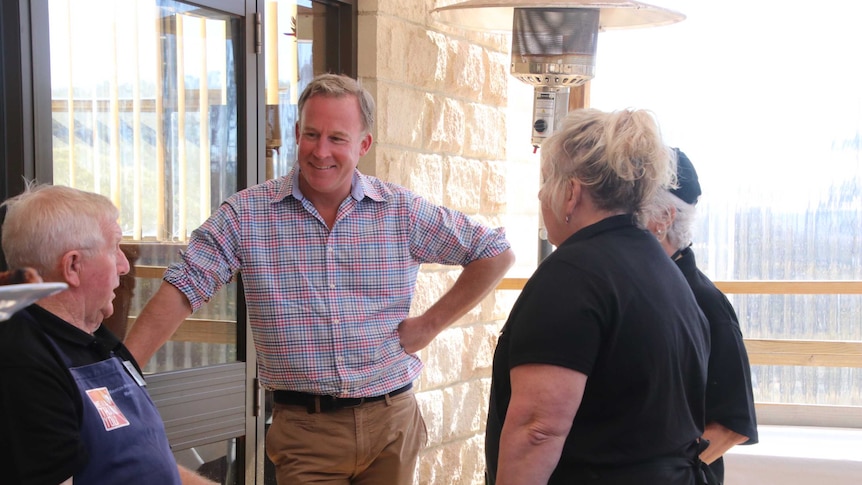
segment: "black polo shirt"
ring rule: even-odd
[[[704,421],[704,401],[709,340],[707,323],[682,275],[652,235],[634,226],[631,215],[613,216],[577,232],[559,247],[537,268],[514,306],[500,336],[494,358],[486,438],[486,450],[489,476],[494,481],[500,436],[511,394],[509,370],[529,362],[570,368],[588,376],[584,395],[550,483],[573,483],[574,476],[567,476],[567,470],[593,466],[624,466],[666,456],[682,456],[702,434]]]
[[[752,389],[750,365],[742,334],[734,308],[723,293],[718,289],[710,279],[697,268],[695,255],[691,248],[686,248],[676,262],[689,284],[701,309],[709,322],[711,342],[711,349],[708,366],[708,377],[706,395],[706,423],[716,422],[737,433],[750,438],[745,444],[756,444],[758,440],[755,407]],[[723,460],[719,459],[710,466],[722,480],[724,473]]]

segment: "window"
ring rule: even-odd
[[[862,280],[862,65],[856,59],[862,33],[858,27],[862,4],[830,0],[802,7],[772,1],[752,2],[734,0],[723,3],[670,1],[656,3],[688,15],[682,23],[656,28],[599,33],[596,76],[591,85],[590,106],[605,110],[633,107],[650,109],[656,114],[668,143],[685,151],[696,165],[704,193],[698,205],[699,223],[694,246],[702,270],[716,280]],[[793,363],[792,359],[765,365],[752,358],[756,400],[760,403],[862,407],[862,369],[858,366],[862,337],[862,294],[850,294],[761,294],[731,295],[746,339],[834,341],[849,345],[856,359]],[[854,426],[852,417],[840,425]]]
[[[115,2],[49,0],[53,183],[100,193],[110,198],[119,209],[124,238],[123,249],[134,267],[118,289],[115,314],[104,323],[122,338],[129,323],[159,286],[163,268],[176,260],[191,231],[200,225],[222,201],[238,189],[238,97],[236,63],[240,20],[235,16],[170,0],[119,0]],[[234,282],[196,314],[150,362],[145,370],[155,372],[236,361],[237,288]]]

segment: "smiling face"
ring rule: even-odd
[[[340,203],[350,192],[353,174],[361,156],[365,154],[371,146],[372,136],[363,129],[358,101],[354,96],[335,97],[319,95],[309,98],[304,106],[297,127],[299,178],[300,188],[305,196],[315,203],[326,201],[330,203]]]

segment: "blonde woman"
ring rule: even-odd
[[[488,482],[494,484],[640,484],[687,485],[700,482],[699,439],[703,432],[707,358],[709,353],[708,326],[684,278],[652,235],[636,226],[633,214],[657,192],[672,183],[675,167],[653,116],[647,111],[627,110],[608,113],[592,109],[572,111],[559,130],[542,145],[540,203],[550,242],[558,247],[531,276],[504,326],[495,352],[486,440]]]

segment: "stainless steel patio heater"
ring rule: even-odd
[[[542,0],[468,0],[432,10],[440,22],[467,29],[496,32],[512,32],[511,74],[521,81],[534,86],[533,113],[531,142],[536,151],[568,111],[570,89],[584,84],[595,76],[595,61],[598,33],[605,30],[665,25],[683,20],[685,15],[666,9],[635,1],[611,0],[594,2],[584,1]]]
[[[442,23],[468,29],[512,34],[511,74],[521,81],[534,86],[531,141],[534,153],[546,138],[550,136],[569,110],[570,89],[584,84],[595,76],[595,61],[598,33],[605,30],[659,26],[680,22],[685,16],[674,11],[640,2],[623,0],[589,1],[569,0],[467,0],[437,8],[431,12]],[[540,216],[538,259],[542,260],[553,250]]]

